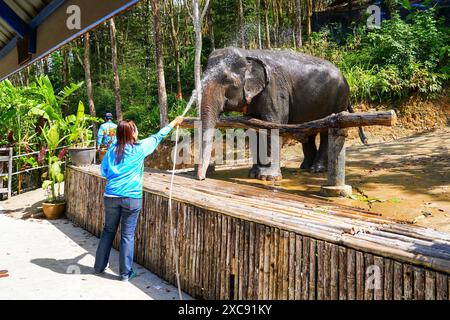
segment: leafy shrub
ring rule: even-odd
[[[310,41],[302,48],[304,52],[327,59],[339,66],[349,82],[352,94],[352,99],[356,101],[370,100],[401,99],[413,93],[417,93],[429,96],[441,91],[450,77],[450,71],[449,58],[450,52],[448,28],[444,26],[442,21],[436,19],[436,13],[434,9],[414,12],[405,22],[397,14],[393,14],[392,19],[383,21],[380,29],[368,31],[365,26],[360,26],[355,29],[354,34],[347,37],[344,44],[339,46],[332,38],[328,30],[323,30],[312,35]]]

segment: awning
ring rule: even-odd
[[[100,24],[106,20],[136,4],[140,0],[0,0],[0,81],[56,50],[62,46]]]

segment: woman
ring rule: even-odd
[[[97,250],[94,268],[96,274],[102,274],[107,266],[112,245],[119,223],[121,223],[120,264],[120,277],[122,281],[128,281],[137,275],[132,268],[133,261],[135,228],[142,205],[143,173],[144,159],[153,152],[163,139],[170,133],[172,129],[183,121],[183,117],[178,117],[156,134],[138,142],[138,130],[133,121],[121,121],[117,127],[116,140],[108,150],[101,164],[101,173],[107,180],[104,197],[105,215],[105,224]]]

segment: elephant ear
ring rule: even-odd
[[[251,57],[247,57],[247,68],[245,74],[245,80],[244,89],[245,97],[247,104],[250,104],[254,97],[261,93],[267,85],[269,80],[266,66],[263,61],[259,59]]]

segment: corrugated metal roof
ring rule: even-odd
[[[46,6],[52,2],[52,0],[4,0],[5,3],[25,22],[29,24]],[[0,18],[0,50],[6,46],[17,34],[6,22],[6,21]]]

